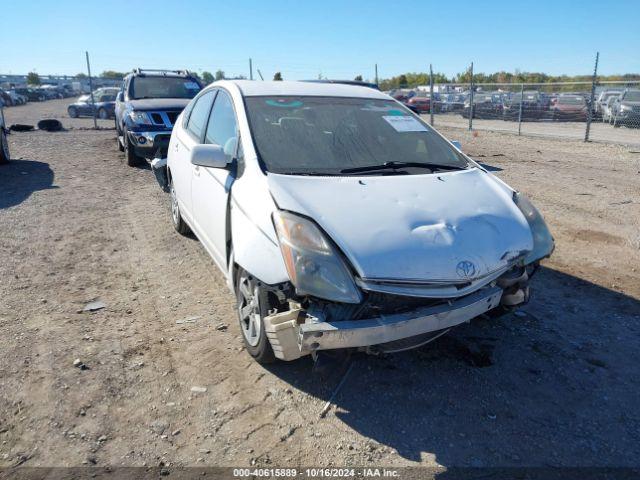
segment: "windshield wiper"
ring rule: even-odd
[[[439,170],[463,170],[467,167],[453,165],[419,162],[398,162],[390,161],[380,165],[373,165],[343,169],[339,173],[356,173],[390,169],[394,170],[409,167],[424,168],[432,171]]]

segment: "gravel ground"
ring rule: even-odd
[[[531,198],[545,215],[557,241],[557,251],[533,281],[533,300],[517,313],[496,320],[478,319],[418,350],[381,358],[356,355],[352,370],[327,417],[318,416],[342,376],[336,371],[322,377],[312,373],[309,359],[263,367],[254,362],[243,349],[232,298],[220,274],[197,240],[179,236],[170,225],[168,200],[147,169],[128,168],[116,148],[113,130],[91,131],[89,119],[70,120],[63,115],[68,101],[54,101],[5,110],[8,122],[33,122],[45,115],[57,116],[69,130],[58,133],[14,133],[9,139],[15,161],[0,168],[0,330],[0,466],[156,465],[276,466],[343,465],[512,466],[637,466],[640,453],[640,367],[636,360],[640,349],[640,156],[620,146],[520,137],[506,134],[452,130],[444,133],[462,141],[463,149]],[[96,312],[83,312],[86,303],[99,298],[107,306]]]

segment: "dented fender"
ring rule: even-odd
[[[231,238],[233,258],[228,262],[232,267],[235,263],[264,283],[271,285],[285,282],[289,279],[273,225],[271,221],[271,214],[277,208],[266,187],[262,188],[256,188],[256,183],[266,180],[257,176],[252,179],[243,177],[234,184],[230,205]],[[252,173],[247,173],[246,177],[253,176]],[[228,281],[232,282],[232,274]]]

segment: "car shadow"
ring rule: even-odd
[[[354,363],[342,388],[335,396],[335,416],[360,435],[374,441],[370,456],[373,461],[384,458],[378,446],[389,447],[406,459],[414,461],[429,460],[446,467],[461,467],[635,465],[640,454],[640,417],[637,413],[637,400],[640,396],[638,356],[640,348],[640,302],[634,298],[552,269],[542,268],[533,280],[534,298],[516,314],[511,313],[497,319],[481,317],[418,349],[384,357],[356,355],[350,360]],[[311,360],[306,357],[296,362],[274,364],[269,370],[301,390],[324,401],[328,400],[343,376],[340,371],[324,382],[309,374]],[[449,478],[445,471],[438,478]]]
[[[11,160],[8,164],[0,166],[0,209],[8,208],[19,204],[28,199],[31,194],[36,191],[54,188],[59,188],[53,185],[54,173],[48,164],[43,162],[31,160]]]

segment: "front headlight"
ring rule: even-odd
[[[555,247],[554,240],[541,214],[533,205],[526,196],[518,192],[514,192],[513,196],[513,200],[525,217],[530,227],[533,238],[533,249],[526,256],[524,260],[525,264],[529,264],[540,259],[550,256]]]
[[[620,111],[623,112],[630,111],[633,109],[630,106],[626,105],[621,105],[620,107]]]
[[[312,221],[286,211],[278,211],[273,213],[273,219],[282,253],[288,274],[298,293],[302,295],[306,294],[333,301],[349,303],[358,303],[362,300],[360,293],[356,286],[352,275],[340,254],[334,247],[331,242]]]
[[[129,114],[129,118],[135,123],[139,125],[150,125],[152,124],[148,115],[146,112],[136,111],[131,111]]]

